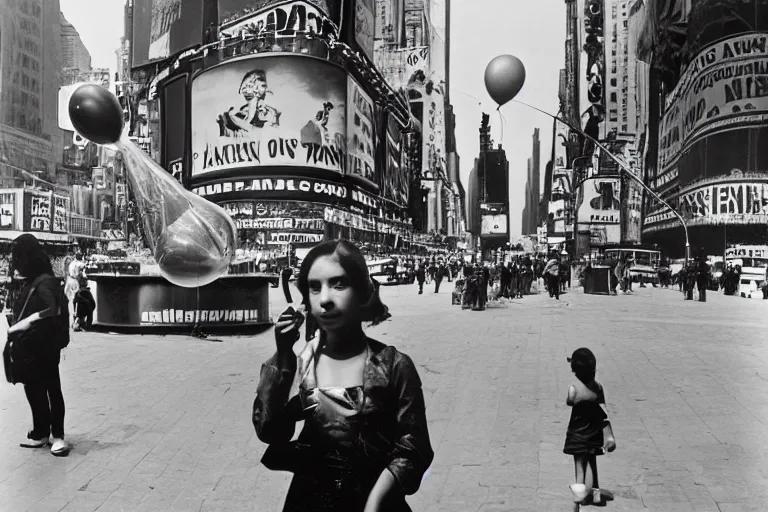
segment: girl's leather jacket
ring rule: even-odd
[[[316,417],[303,412],[298,395],[288,398],[294,385],[296,369],[284,370],[277,367],[277,353],[262,366],[257,393],[253,406],[252,421],[259,439],[270,445],[261,461],[268,469],[289,471],[297,473],[316,470],[322,471],[329,460],[340,457],[349,461],[350,466],[377,467],[379,473],[385,468],[389,469],[406,495],[414,494],[419,488],[422,478],[434,458],[428,432],[424,398],[418,373],[410,357],[373,339],[368,338],[370,353],[364,372],[363,385],[365,399],[361,413],[348,419],[353,423],[358,437],[353,449],[341,451],[329,446],[327,440],[320,440],[316,433],[328,425],[317,424]],[[291,442],[295,429],[295,422],[305,419],[305,425],[297,441]]]

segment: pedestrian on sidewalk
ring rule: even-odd
[[[14,240],[11,255],[10,270],[13,278],[24,282],[13,306],[13,324],[8,330],[9,340],[18,345],[11,350],[16,359],[11,366],[17,383],[23,383],[25,392],[32,414],[33,428],[19,445],[26,448],[41,448],[51,444],[51,454],[62,457],[69,453],[69,445],[64,439],[65,404],[61,387],[59,367],[62,349],[69,344],[69,308],[61,279],[55,277],[50,260],[37,239],[32,234],[23,234]]]
[[[86,277],[81,277],[79,285],[79,289],[75,296],[73,301],[76,318],[74,328],[75,331],[90,330],[92,327],[93,317],[93,313],[95,309],[96,303],[88,285],[88,281]]]
[[[710,271],[710,267],[707,261],[706,253],[702,251],[699,257],[696,268],[696,286],[698,290],[699,302],[706,302],[706,293],[711,281]]]
[[[549,259],[544,268],[543,274],[545,278],[547,288],[550,298],[555,298],[559,301],[560,289],[560,279],[559,275],[560,269],[560,264],[558,256],[556,252],[552,252]]]
[[[598,505],[604,501],[599,486],[596,456],[615,450],[616,445],[607,411],[603,386],[595,380],[596,370],[596,358],[589,348],[579,348],[567,359],[577,380],[568,387],[566,404],[572,408],[563,452],[573,456],[576,482],[570,486],[576,503]]]
[[[416,277],[418,282],[419,288],[418,294],[423,294],[423,288],[426,278],[427,270],[426,272],[426,267],[424,262],[419,262],[416,272]]]
[[[252,418],[258,438],[269,445],[261,461],[268,469],[295,473],[282,508],[284,512],[380,511],[410,512],[405,496],[416,492],[434,456],[429,437],[421,382],[415,365],[407,355],[366,336],[362,323],[378,324],[391,316],[379,296],[379,285],[370,276],[363,254],[348,240],[330,240],[314,246],[302,263],[297,282],[308,314],[317,320],[321,334],[297,353],[292,349],[298,338],[303,316],[289,307],[280,317],[275,327],[277,351],[262,367]],[[304,426],[297,441],[292,441],[296,422],[304,420]]]

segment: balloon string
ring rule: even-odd
[[[500,138],[502,144],[504,140],[504,129],[505,119],[503,115],[500,110],[500,106],[496,109],[499,115],[500,121],[500,133],[501,137]]]

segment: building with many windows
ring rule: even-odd
[[[50,179],[55,175],[55,163],[62,153],[57,123],[58,77],[61,69],[60,38],[60,13],[58,0],[0,0],[0,97],[0,182],[3,188],[18,186],[35,176]]]
[[[65,16],[61,12],[61,44],[62,68],[72,68],[80,70],[87,70],[91,69],[91,56],[81,39],[79,34],[75,27],[63,17]]]

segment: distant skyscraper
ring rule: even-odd
[[[3,186],[18,186],[24,172],[42,175],[50,180],[55,174],[55,164],[61,157],[62,148],[58,125],[58,82],[61,69],[61,52],[60,9],[58,0],[50,0],[31,2],[18,2],[10,0],[0,0],[0,174]]]
[[[63,13],[60,14],[61,34],[61,44],[62,68],[72,68],[84,71],[91,69],[91,56],[81,39],[79,34],[75,27],[64,17]]]
[[[605,42],[605,65],[606,93],[605,97],[607,114],[606,125],[606,133],[614,131],[620,134],[637,134],[636,119],[635,78],[635,68],[636,58],[629,56],[629,4],[628,0],[606,0],[606,19],[604,24]]]

